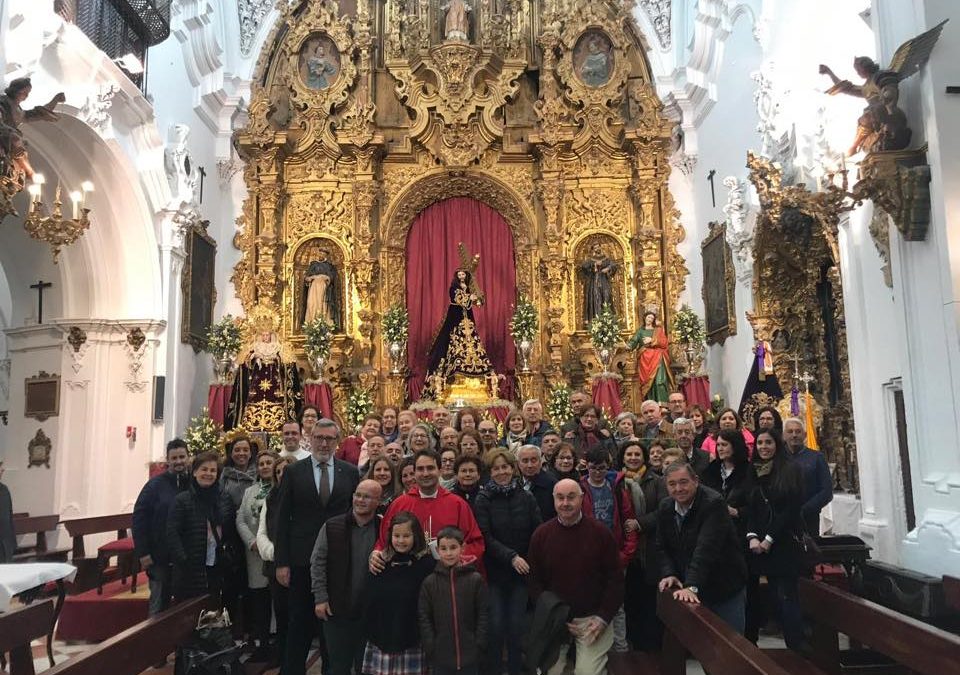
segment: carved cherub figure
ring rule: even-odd
[[[847,80],[841,80],[827,65],[820,65],[819,72],[828,76],[834,85],[826,92],[831,95],[845,94],[866,99],[867,105],[858,121],[857,135],[847,154],[852,155],[862,150],[867,152],[899,150],[906,148],[909,144],[912,133],[903,110],[899,106],[899,82],[913,75],[926,64],[945,24],[945,20],[930,30],[903,43],[894,55],[889,68],[883,69],[869,57],[861,56],[854,59],[854,69],[864,82],[858,86]]]

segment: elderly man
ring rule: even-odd
[[[556,514],[553,502],[553,488],[557,480],[543,468],[543,455],[541,449],[534,445],[527,444],[520,447],[517,451],[517,461],[524,489],[530,492],[536,500],[539,507],[541,516],[544,522],[554,518]]]
[[[644,424],[638,435],[642,439],[647,443],[658,436],[673,437],[673,429],[672,425],[669,421],[662,419],[662,413],[660,405],[657,401],[651,400],[646,400],[641,405],[641,417]]]
[[[803,502],[801,513],[807,533],[813,536],[820,536],[820,511],[833,500],[833,483],[829,467],[823,454],[806,447],[806,431],[804,422],[800,418],[792,417],[784,421],[783,426],[784,441],[793,460],[801,469],[803,480]]]
[[[674,597],[680,601],[704,605],[742,635],[744,631],[747,569],[741,542],[722,495],[700,484],[697,475],[686,462],[676,462],[666,468],[664,477],[669,497],[661,501],[657,514],[657,533],[656,544],[659,563],[659,591],[675,588]]]
[[[453,450],[458,452],[458,445],[459,433],[451,426],[447,426],[439,428],[439,448],[441,452],[444,450]]]
[[[482,419],[477,426],[477,430],[480,435],[482,444],[481,456],[485,456],[486,452],[497,446],[497,424],[492,420]]]
[[[669,394],[667,405],[669,412],[667,418],[670,423],[675,424],[677,420],[685,416],[686,406],[686,400],[685,395],[681,392],[674,392]]]
[[[361,476],[365,475],[370,463],[374,460],[385,455],[385,450],[386,442],[382,435],[375,435],[366,440],[361,449],[358,468]]]
[[[368,558],[374,547],[379,533],[379,518],[376,514],[382,494],[382,488],[377,482],[369,479],[360,482],[353,494],[351,512],[329,518],[319,532],[311,557],[311,574],[315,615],[324,623],[324,630],[329,656],[329,675],[350,675],[353,668],[360,674],[366,639],[362,618],[362,599],[367,577]]]
[[[403,410],[397,416],[397,427],[398,435],[396,439],[404,448],[404,455],[409,454],[409,448],[408,437],[410,432],[419,421],[416,414],[410,410]]]
[[[364,417],[360,431],[357,435],[350,436],[344,439],[341,444],[337,457],[358,467],[361,463],[362,446],[372,437],[380,434],[381,420],[379,416],[371,414]]]
[[[300,424],[295,421],[288,421],[282,425],[281,431],[284,449],[279,455],[291,458],[297,461],[304,459],[310,456],[310,452],[302,447],[301,430]]]
[[[435,429],[442,429],[451,425],[451,414],[449,410],[442,406],[438,406],[432,410],[431,417],[431,422]]]
[[[381,433],[387,443],[393,442],[397,437],[399,432],[397,424],[398,409],[390,406],[382,408],[381,415]]]
[[[612,619],[623,602],[623,574],[620,567],[617,545],[609,529],[594,519],[584,516],[582,511],[583,493],[576,481],[564,478],[554,486],[553,495],[557,518],[546,521],[535,531],[530,543],[528,554],[531,594],[535,600],[546,591],[550,591],[570,607],[570,620],[566,627],[576,648],[575,675],[601,675],[606,672],[607,655],[613,643]],[[565,671],[567,650],[563,649],[557,662],[549,667],[548,675],[560,675]]]
[[[677,445],[684,453],[686,459],[701,480],[711,461],[710,454],[700,448],[694,448],[694,439],[697,434],[693,420],[682,417],[678,417],[673,423],[673,434]]]
[[[389,534],[389,525],[394,515],[403,511],[409,511],[417,517],[429,541],[433,539],[440,530],[448,526],[458,527],[464,534],[464,556],[473,556],[479,560],[484,553],[484,539],[470,507],[463,499],[449,492],[440,486],[439,461],[438,454],[431,450],[422,450],[416,453],[414,466],[417,488],[397,497],[390,505],[385,513],[378,542],[369,560],[369,566],[372,573],[378,573],[384,569],[385,561],[382,554]]]
[[[387,444],[384,449],[384,454],[396,464],[399,465],[403,458],[405,453],[402,445],[398,440]]]
[[[305,664],[311,643],[316,632],[316,621],[312,599],[310,564],[312,552],[320,530],[328,518],[345,513],[351,506],[352,496],[359,482],[359,474],[356,466],[335,458],[335,454],[340,438],[340,429],[331,419],[320,419],[311,431],[312,457],[286,467],[280,489],[275,550],[276,576],[278,583],[289,588],[289,620],[286,649],[282,669],[285,675],[301,675],[305,673]]]
[[[544,433],[552,429],[551,425],[543,419],[543,407],[540,401],[536,399],[530,399],[523,404],[522,411],[523,418],[526,424],[527,436],[527,443],[540,447]]]
[[[556,431],[550,430],[543,435],[541,443],[542,459],[545,466],[550,464],[555,456],[562,441],[560,434]]]

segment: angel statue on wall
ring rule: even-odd
[[[590,321],[600,313],[604,305],[614,306],[612,292],[612,277],[619,268],[617,262],[606,256],[600,243],[596,242],[591,247],[590,257],[586,258],[580,265],[580,271],[584,279],[584,325],[589,325]]]
[[[477,378],[482,378],[492,371],[492,366],[478,333],[472,307],[484,304],[485,298],[476,283],[475,274],[479,261],[479,255],[469,256],[462,242],[458,247],[461,263],[454,273],[449,290],[449,305],[444,321],[438,330],[428,355],[427,380],[436,395],[436,375],[442,376],[444,383],[456,374]]]
[[[303,324],[309,323],[318,318],[322,318],[336,330],[340,327],[340,318],[338,273],[335,265],[329,259],[331,254],[327,248],[320,248],[317,254],[318,259],[310,262],[304,279],[303,292],[306,299],[304,306]]]
[[[40,120],[55,122],[60,118],[53,110],[57,104],[65,102],[65,95],[61,92],[55,95],[47,104],[24,111],[22,105],[32,92],[32,84],[29,77],[13,79],[0,97],[0,161],[9,166],[22,173],[30,180],[34,174],[20,128],[23,123]]]
[[[450,0],[439,8],[446,11],[445,26],[444,36],[446,40],[469,41],[468,33],[469,29],[469,20],[468,13],[472,11],[469,5],[463,0]]]
[[[867,105],[858,121],[858,132],[847,154],[852,156],[861,150],[868,152],[902,150],[909,145],[912,133],[905,113],[899,106],[899,82],[913,75],[926,64],[947,20],[945,20],[930,30],[903,43],[894,54],[889,68],[883,69],[869,57],[861,56],[854,59],[854,70],[865,81],[858,86],[847,80],[841,80],[827,65],[820,65],[819,72],[828,76],[834,85],[826,92],[831,95],[845,94],[866,99]]]

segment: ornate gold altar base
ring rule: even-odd
[[[488,384],[481,378],[472,378],[457,374],[452,384],[448,386],[442,399],[445,406],[453,408],[474,407],[485,407],[491,402]]]

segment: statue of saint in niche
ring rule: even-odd
[[[591,247],[591,255],[580,264],[580,271],[584,279],[584,324],[586,325],[601,312],[604,305],[608,304],[614,309],[612,287],[612,277],[619,268],[618,263],[606,256],[600,243],[596,242]]]
[[[575,65],[579,64],[576,70],[583,82],[587,85],[593,87],[599,87],[605,85],[610,80],[612,61],[612,46],[606,36],[598,32],[594,32],[581,38],[574,50],[574,61]]]
[[[307,40],[300,53],[299,62],[299,69],[304,83],[312,90],[323,90],[329,87],[335,82],[340,70],[340,59],[335,45],[331,39],[324,35],[318,35]]]
[[[303,292],[305,297],[303,323],[308,323],[318,318],[322,318],[336,330],[340,328],[339,283],[337,268],[330,260],[329,250],[321,247],[317,252],[317,259],[310,262],[304,277]]]
[[[446,40],[468,41],[469,21],[468,13],[472,11],[469,5],[463,0],[450,0],[440,7],[447,11],[445,22],[445,29],[444,36]]]

